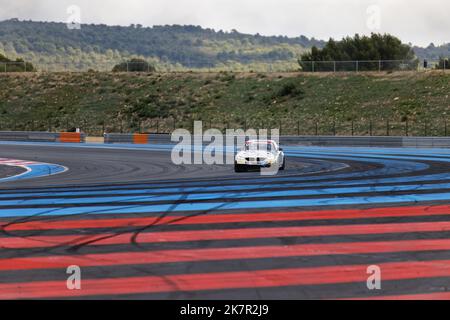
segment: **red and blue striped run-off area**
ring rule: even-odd
[[[170,145],[126,145],[103,146],[99,145],[33,144],[2,143],[0,158],[22,160],[16,164],[29,165],[56,163],[52,174],[23,177],[23,172],[0,183],[0,299],[56,298],[232,299],[449,299],[450,269],[450,150],[435,149],[285,147],[288,169],[273,178],[253,172],[235,175],[232,166],[175,165],[170,162]],[[81,290],[68,290],[66,268],[73,264],[82,269]],[[372,265],[380,266],[382,290],[369,290],[367,286],[367,268]]]

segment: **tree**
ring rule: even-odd
[[[415,54],[410,45],[404,44],[397,38],[388,34],[383,35],[374,33],[369,37],[356,34],[353,38],[348,36],[340,41],[330,39],[323,49],[313,46],[311,51],[302,55],[299,63],[303,70],[308,71],[312,71],[312,61],[323,62],[315,65],[314,71],[333,71],[335,67],[343,69],[354,68],[353,63],[342,63],[350,61],[376,61],[381,60],[412,61],[416,60]],[[379,63],[364,63],[359,66],[359,70],[379,70]],[[399,68],[403,64],[400,62],[391,62],[383,66],[383,70]],[[336,61],[343,62],[336,65],[331,61]],[[417,66],[418,61],[414,61],[413,65]]]
[[[25,62],[22,58],[18,58],[14,61],[1,54],[0,55],[0,72],[23,72],[27,71],[28,72],[32,72],[36,71],[36,70],[32,64],[28,62]]]
[[[132,59],[122,63],[115,65],[112,71],[115,72],[155,72],[156,68],[143,59],[134,58]]]
[[[450,69],[450,58],[447,58],[441,57],[439,60],[438,64],[436,64],[436,69],[441,69],[439,70],[446,69]]]

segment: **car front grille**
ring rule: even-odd
[[[262,162],[260,161],[264,161],[267,159],[263,158],[246,158],[246,161],[254,162],[255,161]]]

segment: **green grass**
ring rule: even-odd
[[[80,73],[0,74],[0,130],[64,130],[79,127],[91,134],[101,133],[103,129],[112,132],[153,131],[170,131],[175,127],[190,128],[193,120],[204,120],[206,127],[227,128],[281,128],[284,134],[330,134],[349,135],[353,131],[354,135],[383,134],[402,135],[406,133],[416,135],[444,135],[446,122],[450,111],[450,73],[436,72],[422,73],[410,72],[387,74],[311,74],[289,73],[270,74],[254,73],[202,73],[120,74],[91,72]]]

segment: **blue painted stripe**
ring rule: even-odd
[[[169,212],[192,211],[217,210],[246,209],[273,208],[327,206],[347,205],[370,204],[407,203],[416,203],[426,201],[441,201],[450,199],[450,193],[437,193],[435,194],[415,194],[405,195],[365,197],[332,198],[312,199],[280,200],[260,201],[240,201],[229,203],[197,203],[175,204],[149,205],[105,206],[91,207],[87,206],[79,206],[71,208],[63,208],[59,207],[42,209],[0,209],[0,217],[41,216],[69,215],[86,214],[118,214],[141,213]]]
[[[316,196],[365,193],[384,192],[416,191],[421,190],[428,191],[444,189],[450,189],[450,183],[445,183],[441,184],[417,185],[376,186],[345,188],[330,188],[314,190],[295,190],[275,191],[261,192],[263,191],[243,192],[211,193],[196,193],[153,196],[118,196],[87,198],[77,198],[61,199],[55,198],[22,200],[6,200],[0,201],[0,206],[18,206],[47,205],[92,204],[114,202],[146,202],[187,200],[188,201],[205,200],[228,199],[263,198],[272,197]]]
[[[73,191],[65,191],[57,192],[57,190],[49,192],[16,193],[4,194],[0,194],[0,199],[5,198],[48,197],[54,196],[67,197],[80,196],[78,197],[89,196],[115,195],[142,194],[150,194],[173,193],[177,194],[182,193],[209,192],[214,192],[227,191],[229,192],[251,190],[259,190],[283,188],[297,188],[333,186],[354,186],[374,184],[379,184],[415,182],[420,182],[425,183],[437,180],[450,180],[450,173],[437,174],[422,176],[404,177],[375,179],[369,179],[349,181],[331,181],[312,183],[296,183],[274,184],[248,185],[238,185],[216,186],[170,188],[142,189],[137,188],[132,190],[128,189],[123,189],[99,191],[92,190],[88,191],[78,191],[74,187]]]
[[[67,168],[63,166],[54,164],[37,163],[33,164],[24,166],[22,166],[28,169],[27,172],[14,176],[6,178],[0,179],[0,184],[1,182],[14,181],[42,177],[58,174],[63,172],[67,170]]]

